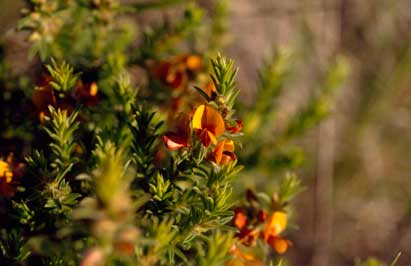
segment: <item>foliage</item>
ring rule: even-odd
[[[288,146],[292,139],[314,126],[330,112],[329,105],[333,91],[343,83],[348,71],[346,62],[340,58],[324,71],[320,88],[304,107],[295,114],[280,133],[272,135],[273,123],[278,111],[277,98],[281,95],[292,72],[293,53],[280,50],[266,62],[261,72],[257,103],[252,106],[245,106],[236,101],[240,91],[236,82],[237,69],[234,62],[217,53],[218,47],[225,40],[227,1],[217,1],[214,6],[216,12],[211,16],[194,1],[159,0],[125,4],[112,0],[87,1],[29,0],[17,28],[29,33],[30,55],[38,59],[34,64],[35,71],[16,77],[8,69],[5,60],[1,60],[1,114],[7,114],[1,133],[2,142],[18,144],[0,147],[2,166],[5,170],[0,173],[2,187],[0,212],[8,214],[0,222],[0,264],[11,265],[241,265],[272,263],[292,245],[286,238],[291,201],[302,189],[300,180],[291,172],[281,179],[277,170],[291,170],[301,164],[302,151]],[[135,24],[133,19],[149,11],[167,10],[176,12],[176,18],[149,25]],[[239,181],[254,175],[258,178],[268,172],[275,184],[266,188],[256,187],[257,192],[244,186],[236,190]],[[10,119],[14,111],[19,118],[19,124]]]

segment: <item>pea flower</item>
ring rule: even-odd
[[[165,61],[161,62],[154,67],[154,75],[164,84],[174,89],[179,89],[185,87],[187,83],[191,78],[192,74],[202,68],[202,61],[200,56],[196,55],[180,55]]]
[[[193,116],[192,124],[193,128],[200,139],[204,146],[209,146],[210,143],[217,144],[217,138],[223,134],[225,130],[224,120],[219,112],[215,109],[207,105],[200,105],[196,110]]]
[[[57,97],[53,89],[48,83],[53,79],[51,78],[45,78],[39,83],[37,85],[32,95],[32,101],[37,111],[37,116],[41,123],[44,123],[45,119],[49,114],[48,106],[52,106],[59,109],[66,110],[70,113],[74,111],[74,100],[70,98],[66,97],[62,98]]]
[[[234,142],[232,140],[224,139],[217,144],[213,151],[211,155],[211,160],[217,164],[221,164],[222,165],[227,164],[232,161],[236,158],[235,154],[233,153],[235,148],[234,146]]]
[[[289,241],[281,237],[280,234],[286,229],[287,223],[287,214],[283,212],[279,211],[275,212],[269,217],[264,229],[263,237],[267,242],[277,253],[282,254],[286,252],[290,243]]]

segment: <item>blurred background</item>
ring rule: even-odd
[[[411,1],[407,0],[292,0],[286,1],[264,0],[237,0],[230,3],[228,22],[229,43],[226,49],[227,56],[234,58],[240,69],[238,80],[242,91],[241,98],[245,105],[254,103],[258,86],[258,72],[264,60],[277,48],[296,49],[300,54],[297,75],[279,100],[279,118],[292,110],[312,92],[309,88],[315,87],[316,77],[336,54],[347,57],[351,69],[349,77],[342,88],[336,93],[331,115],[295,141],[305,149],[305,160],[295,169],[307,189],[294,200],[296,230],[291,231],[293,246],[287,254],[291,265],[333,266],[348,265],[362,265],[358,260],[373,257],[390,263],[400,250],[402,254],[396,265],[406,266],[411,259],[411,82]],[[0,0],[0,34],[5,35],[16,24],[23,2],[14,0]],[[12,49],[25,49],[24,45],[15,45]],[[199,1],[201,5],[207,6],[210,1]]]

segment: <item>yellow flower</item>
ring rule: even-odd
[[[287,225],[287,217],[286,213],[277,211],[279,212],[274,212],[269,218],[265,227],[264,232],[265,239],[268,239],[269,236],[277,236],[282,232],[284,231]]]

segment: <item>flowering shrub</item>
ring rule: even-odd
[[[345,66],[338,60],[324,76],[324,89],[294,118],[281,136],[272,137],[270,133],[275,108],[271,100],[279,95],[289,71],[287,53],[279,53],[262,69],[260,94],[255,106],[247,107],[239,104],[234,62],[214,52],[223,39],[225,26],[222,18],[226,7],[224,0],[215,4],[213,15],[206,16],[206,10],[192,3],[183,4],[184,12],[176,19],[139,30],[133,22],[133,16],[141,16],[145,10],[163,8],[180,1],[157,1],[122,5],[112,0],[78,0],[74,1],[52,0],[28,0],[17,29],[29,32],[27,41],[31,43],[30,55],[36,58],[32,63],[34,71],[15,76],[3,57],[0,81],[1,142],[10,144],[0,146],[0,256],[0,265],[80,265],[85,266],[120,265],[265,265],[269,263],[281,263],[280,257],[293,243],[287,239],[287,225],[290,219],[290,201],[302,188],[296,175],[288,174],[276,184],[270,194],[243,186],[235,191],[240,175],[251,179],[250,174],[260,175],[264,167],[274,174],[279,168],[289,170],[299,164],[299,154],[273,154],[287,149],[271,149],[278,139],[283,143],[314,125],[329,112],[327,102],[331,97],[331,92],[344,80]],[[242,172],[243,164],[250,168]],[[267,167],[269,161],[276,163]]]

